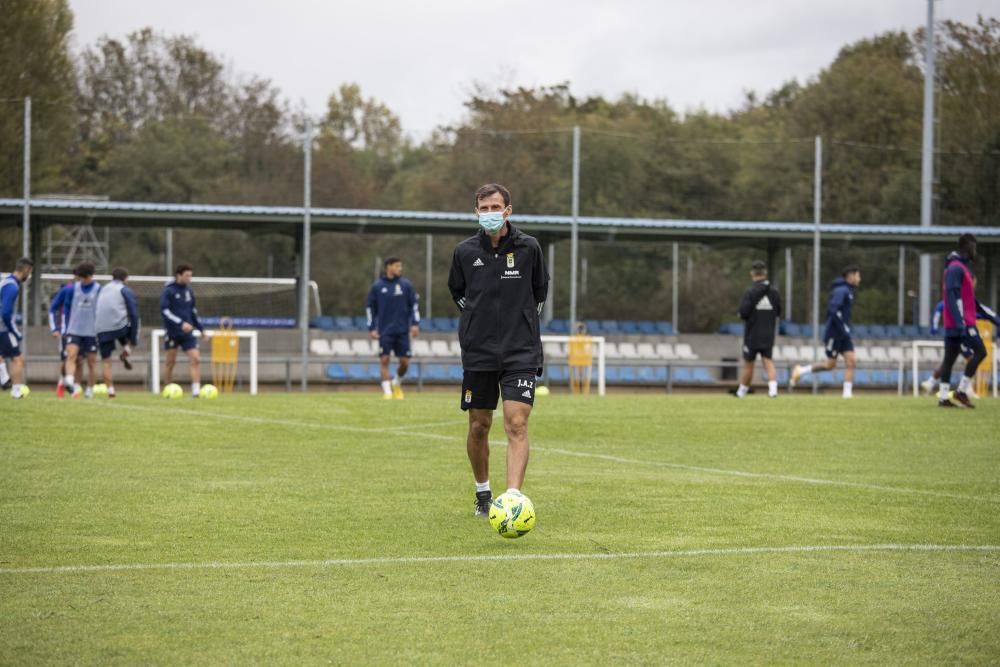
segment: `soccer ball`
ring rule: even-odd
[[[179,384],[171,383],[164,387],[161,393],[164,398],[171,399],[178,399],[183,397],[183,390]]]
[[[21,398],[25,398],[29,396],[31,392],[29,387],[26,385],[22,385],[21,390]]]
[[[548,387],[544,385],[536,387],[536,396],[546,396],[550,394],[550,391]]]
[[[506,538],[517,538],[526,534],[535,526],[536,516],[533,504],[528,497],[518,492],[507,492],[500,495],[493,500],[489,513],[489,520],[492,527],[502,536]]]
[[[207,384],[200,388],[199,395],[200,398],[209,399],[213,399],[217,398],[219,394],[218,390],[213,384]]]
[[[107,384],[103,383],[98,384],[94,385],[93,390],[93,395],[106,395],[109,393]]]

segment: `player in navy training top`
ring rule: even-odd
[[[846,366],[844,375],[843,396],[846,400],[852,398],[854,373],[856,365],[856,360],[851,335],[850,324],[855,291],[861,280],[860,269],[854,265],[844,270],[843,275],[832,282],[824,337],[826,361],[813,364],[797,365],[793,370],[789,385],[794,386],[801,378],[811,373],[825,370],[832,371],[836,366],[838,356],[843,356]]]
[[[374,282],[369,292],[366,311],[369,331],[372,338],[379,341],[379,352],[381,383],[385,399],[404,399],[401,383],[407,371],[411,354],[410,339],[419,335],[419,310],[416,293],[411,283],[402,276],[402,261],[397,257],[388,257],[384,262],[384,275]],[[396,355],[398,362],[396,374],[390,379],[389,364],[392,353]]]
[[[200,389],[200,355],[197,338],[193,334],[197,328],[204,336],[204,329],[199,320],[193,292],[189,286],[193,277],[193,267],[188,264],[180,264],[175,268],[174,280],[166,284],[161,294],[160,307],[165,334],[164,345],[165,353],[165,384],[173,383],[173,372],[176,362],[178,347],[188,355],[193,397],[199,397]]]
[[[23,380],[23,358],[20,346],[23,335],[16,325],[15,320],[16,315],[15,310],[21,287],[30,277],[34,263],[27,257],[17,260],[13,272],[0,281],[0,362],[7,359],[10,363],[10,377],[0,378],[0,382],[6,387],[11,384],[11,397],[18,399],[22,398]],[[7,369],[3,365],[3,372],[6,377]]]
[[[57,398],[63,398],[65,393],[65,385],[64,378],[67,373],[65,364],[67,356],[66,349],[66,328],[70,314],[70,307],[74,286],[78,278],[76,268],[73,268],[73,279],[61,287],[51,301],[49,311],[49,323],[52,336],[59,341],[60,361],[59,377],[56,392]],[[82,359],[78,358],[74,371],[76,376],[83,376]]]

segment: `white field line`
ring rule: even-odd
[[[877,491],[981,502],[1000,503],[1000,497],[976,496],[902,487],[881,485],[830,479],[755,472],[631,458],[532,445],[534,451],[601,460],[629,465],[660,467],[719,475],[765,479],[815,485],[836,486]],[[409,427],[364,428],[335,424],[227,414],[178,409],[163,409],[114,403],[114,408],[156,413],[184,414],[194,417],[207,417],[225,420],[264,424],[270,424],[372,434],[392,433],[420,438],[457,442],[465,438],[400,429]],[[465,424],[457,421],[447,421],[436,425]],[[490,446],[506,446],[505,442],[491,441]]]
[[[400,557],[244,562],[227,562],[79,565],[39,567],[0,568],[0,575],[85,573],[90,572],[146,571],[262,569],[381,565],[396,565],[438,563],[508,562],[517,561],[588,561],[633,559],[693,558],[707,556],[745,556],[749,555],[854,552],[961,552],[1000,553],[1000,545],[877,544],[871,545],[832,545],[765,547],[742,547],[663,551],[604,553],[565,553],[447,556],[406,556]]]

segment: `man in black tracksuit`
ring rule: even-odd
[[[751,276],[753,283],[743,294],[739,308],[739,315],[745,322],[745,331],[742,351],[744,363],[736,396],[742,399],[748,392],[752,378],[754,362],[759,353],[768,379],[768,395],[772,398],[777,397],[777,375],[772,359],[772,353],[778,321],[782,313],[782,308],[779,292],[768,282],[768,271],[764,262],[755,261],[751,269]]]
[[[481,229],[478,234],[459,243],[454,252],[448,282],[449,289],[460,310],[459,339],[462,351],[463,377],[461,408],[469,413],[467,450],[476,483],[475,516],[488,516],[492,495],[488,479],[489,445],[488,438],[497,401],[502,397],[505,429],[508,440],[507,457],[507,491],[519,491],[523,482],[529,454],[527,423],[533,403],[536,376],[540,375],[543,361],[540,337],[539,314],[547,294],[549,278],[538,241],[515,228],[508,220],[512,212],[510,193],[501,184],[487,184],[475,193],[475,208]]]

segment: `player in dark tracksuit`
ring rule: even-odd
[[[401,383],[407,371],[411,354],[410,337],[418,337],[420,320],[417,295],[411,283],[402,276],[402,261],[397,257],[388,257],[384,262],[384,275],[374,282],[369,292],[366,311],[369,331],[372,338],[379,341],[379,357],[383,394],[386,399],[404,399]],[[389,363],[393,352],[398,360],[397,372],[390,380]]]
[[[492,496],[488,478],[489,456],[489,434],[497,401],[502,398],[505,431],[508,439],[507,458],[507,491],[519,491],[524,479],[529,450],[527,426],[533,403],[536,376],[540,374],[543,361],[540,335],[539,314],[547,294],[549,278],[538,241],[512,226],[508,219],[512,212],[510,192],[498,183],[480,187],[473,199],[481,230],[478,234],[461,242],[455,249],[448,281],[449,290],[460,310],[459,339],[462,351],[463,377],[461,408],[469,413],[467,451],[476,484],[475,516],[487,516]]]
[[[959,250],[948,255],[943,278],[943,289],[944,357],[940,370],[941,381],[938,405],[942,407],[957,407],[949,398],[950,383],[953,366],[963,346],[971,350],[972,356],[967,360],[965,371],[958,387],[953,394],[956,401],[969,408],[974,407],[968,396],[973,378],[979,365],[986,356],[986,349],[976,326],[977,312],[980,305],[975,297],[975,288],[970,266],[975,261],[977,244],[975,236],[971,234],[963,234],[959,239]]]
[[[834,280],[831,289],[824,338],[826,361],[813,364],[798,365],[793,370],[790,383],[793,387],[801,378],[810,373],[826,370],[832,371],[836,366],[838,356],[843,356],[846,365],[844,377],[843,396],[846,400],[852,397],[853,381],[856,362],[850,327],[851,316],[856,287],[861,283],[860,268],[853,266],[846,269],[841,277]]]
[[[181,264],[176,267],[173,281],[166,284],[160,298],[160,306],[165,335],[164,339],[165,357],[165,385],[173,382],[173,370],[176,364],[177,350],[182,349],[188,356],[192,387],[192,396],[196,398],[200,396],[200,353],[194,331],[198,330],[204,335],[204,329],[199,320],[193,292],[190,287],[193,276],[193,268],[187,264]]]
[[[744,363],[740,379],[740,384],[735,393],[739,399],[747,395],[752,378],[754,361],[759,354],[768,379],[768,396],[772,398],[777,397],[777,375],[772,359],[773,348],[778,321],[782,314],[782,306],[779,293],[768,281],[768,271],[764,262],[758,261],[753,263],[751,270],[751,277],[754,282],[743,294],[739,308],[739,315],[745,321],[744,338],[742,351]]]

